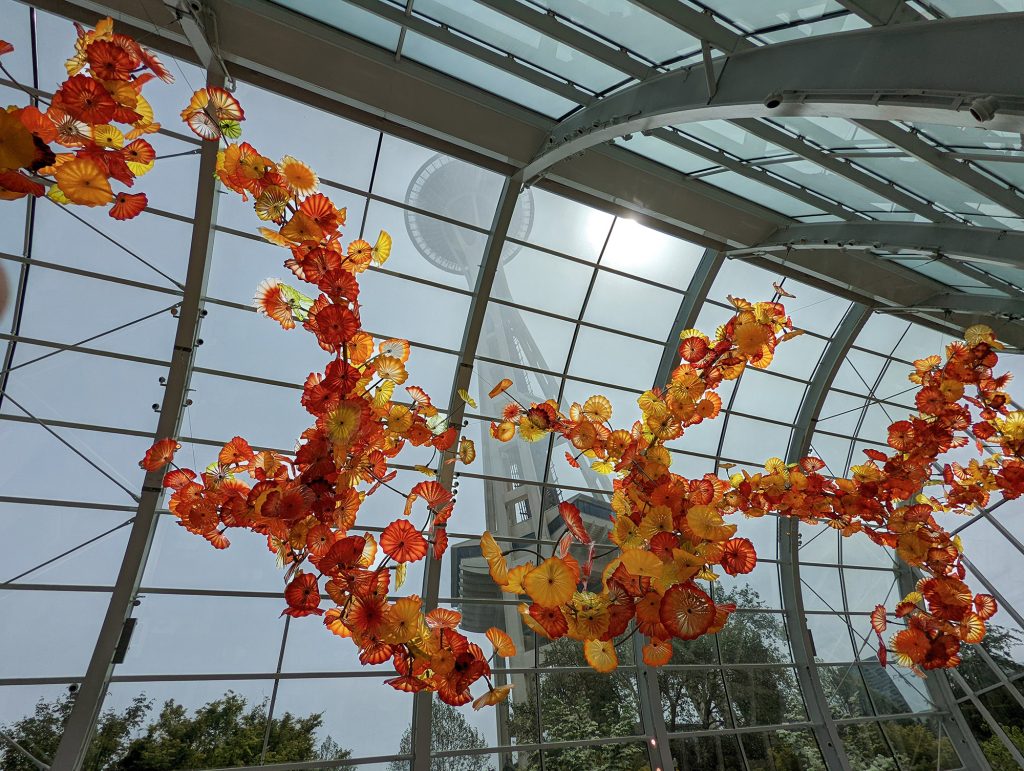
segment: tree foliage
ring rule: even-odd
[[[229,691],[222,697],[206,704],[193,713],[173,700],[166,701],[154,719],[148,722],[154,702],[140,694],[122,709],[109,709],[102,713],[83,767],[85,771],[173,771],[184,768],[216,767],[259,764],[267,734],[266,763],[307,760],[335,760],[349,757],[350,752],[341,748],[329,738],[320,743],[315,734],[322,724],[322,715],[318,712],[300,718],[287,712],[270,720],[268,735],[267,703],[249,705],[245,698]],[[45,762],[55,755],[65,723],[74,704],[74,695],[68,695],[52,701],[40,700],[31,715],[3,728],[4,732],[35,757]],[[0,766],[6,771],[36,771],[36,766],[8,742],[0,745]]]
[[[454,750],[480,749],[487,746],[483,735],[468,722],[461,711],[435,698],[432,707],[430,732],[431,736],[430,748],[432,753]],[[461,757],[432,758],[429,771],[484,771],[490,767],[488,756],[468,755]],[[411,755],[413,751],[411,728],[405,731],[400,743],[400,754]],[[410,765],[408,761],[394,761],[388,765],[388,771],[408,771]]]

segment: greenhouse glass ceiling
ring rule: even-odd
[[[606,547],[611,479],[566,462],[562,439],[500,446],[490,440],[491,386],[508,376],[519,399],[570,402],[605,393],[622,423],[632,422],[638,395],[667,378],[681,329],[713,330],[733,314],[726,295],[769,300],[777,285],[793,296],[786,308],[806,334],[781,347],[771,367],[722,385],[723,414],[672,443],[674,470],[689,476],[816,454],[836,477],[884,442],[887,425],[913,411],[912,360],[940,350],[966,326],[984,320],[1012,347],[1000,363],[1021,376],[1024,341],[1024,149],[1006,114],[984,124],[929,93],[954,64],[929,49],[931,34],[987,40],[1010,72],[1024,63],[997,30],[1024,30],[1021,0],[406,0],[208,0],[171,11],[158,1],[0,3],[0,36],[16,45],[4,62],[17,82],[44,96],[62,82],[75,28],[108,13],[168,61],[177,81],[149,96],[165,128],[151,139],[159,157],[145,187],[151,208],[135,220],[110,226],[102,213],[23,201],[0,205],[0,266],[12,297],[0,320],[5,358],[0,378],[0,513],[5,541],[0,687],[1,758],[12,768],[43,768],[72,751],[99,769],[115,721],[143,696],[151,710],[126,730],[137,739],[172,699],[188,716],[232,698],[248,715],[245,752],[200,755],[194,767],[421,769],[1000,769],[1024,766],[1024,532],[1019,501],[994,500],[986,509],[941,523],[962,537],[971,587],[996,596],[1002,609],[983,645],[966,646],[960,669],[920,678],[899,667],[879,667],[868,615],[877,602],[895,604],[917,578],[891,551],[829,529],[766,516],[741,523],[760,556],[754,573],[702,583],[714,599],[739,605],[724,632],[677,647],[669,665],[654,671],[629,641],[612,677],[591,672],[575,647],[540,639],[521,625],[516,601],[490,583],[478,538],[487,529],[509,548],[553,547],[558,503],[572,500]],[[318,619],[280,617],[282,579],[259,536],[240,534],[223,554],[184,532],[159,500],[150,548],[137,542],[147,491],[137,461],[158,434],[183,299],[201,298],[200,345],[177,422],[186,463],[202,469],[233,435],[287,454],[309,421],[298,394],[324,355],[308,337],[287,333],[253,312],[252,291],[267,276],[288,277],[276,250],[255,235],[251,210],[221,190],[204,206],[200,145],[175,119],[208,70],[227,72],[249,116],[244,137],[272,157],[300,152],[347,215],[346,236],[394,235],[393,258],[362,279],[363,326],[377,337],[406,337],[415,348],[409,370],[440,406],[452,401],[459,371],[472,368],[466,429],[480,457],[458,474],[459,499],[445,561],[413,563],[403,590],[463,613],[462,632],[485,648],[488,627],[505,628],[520,648],[497,676],[516,686],[509,704],[475,713],[384,687],[392,672],[360,666],[354,648],[325,634]],[[769,88],[747,99],[728,77],[759,55],[779,67],[873,70],[819,58],[864,50],[877,38],[933,57],[906,61],[907,83],[920,74],[920,92],[880,79],[872,99],[855,94],[861,82],[791,88],[779,79],[780,111],[768,114]],[[685,78],[704,103],[663,109],[648,89]],[[86,726],[58,710],[75,693],[101,698],[102,716]],[[968,90],[1015,110],[1024,93],[999,91],[997,73]],[[360,512],[367,531],[379,531],[396,513],[377,495]],[[131,638],[104,630],[107,615],[133,601]],[[411,453],[394,484],[408,489],[431,454]],[[319,716],[298,742],[284,742],[285,717]],[[189,272],[190,249],[213,228],[206,269]],[[52,708],[48,733],[25,734],[23,718]],[[525,178],[520,170],[566,145],[566,155]],[[22,104],[24,95],[2,79],[4,104]],[[480,334],[474,351],[464,345],[468,329]]]

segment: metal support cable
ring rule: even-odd
[[[2,392],[3,396],[22,412],[33,422],[41,427],[80,458],[106,478],[116,485],[134,500],[138,502],[140,498],[112,475],[55,431],[43,420],[36,416],[6,392]]]
[[[125,623],[132,613],[158,519],[157,508],[162,493],[160,472],[148,472],[143,484],[141,498],[116,581],[85,676],[54,759],[54,767],[69,771],[79,771],[85,759],[114,667],[113,659]],[[202,302],[209,273],[217,205],[215,170],[219,145],[209,141],[202,146],[198,177],[195,215],[184,291],[156,435],[162,437],[176,436],[180,428],[203,310]],[[224,86],[224,73],[212,67],[208,72],[207,85],[220,87]]]
[[[0,586],[5,586],[11,584],[28,575],[61,559],[125,527],[135,521],[133,517],[95,536],[84,541],[69,549],[30,568],[3,582]]]
[[[77,347],[151,319],[168,312],[180,304],[175,304],[158,310],[141,317],[88,337],[73,343],[59,344],[50,352],[20,363],[16,365],[12,365],[0,370],[0,376],[4,376],[11,372],[54,356],[60,353]]]

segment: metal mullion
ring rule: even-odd
[[[100,433],[106,433],[143,438],[153,438],[156,432],[90,424],[73,421],[67,421],[54,419],[40,418],[39,419],[28,416],[9,413],[1,413],[0,421],[7,421],[19,423],[28,423],[37,424],[53,428],[66,428],[74,430],[82,430]]]
[[[990,581],[985,576],[969,558],[961,553],[961,561],[975,576],[985,587],[992,596],[996,598],[1001,608],[1011,616],[1021,629],[1024,629],[1024,615],[1017,611],[1013,605],[1007,601],[1000,591],[995,588],[994,584]]]
[[[702,256],[683,297],[666,341],[653,386],[657,387],[667,382],[673,369],[677,366],[679,359],[676,341],[679,333],[693,325],[724,261],[724,256],[715,250],[707,249]],[[643,662],[638,637],[634,644],[636,661],[642,675],[642,680],[650,701],[649,719],[656,744],[647,747],[652,768],[673,769],[675,765],[671,752],[670,735],[664,721],[660,684],[657,674]],[[716,667],[712,667],[724,681],[724,673],[721,667],[721,654]]]
[[[281,678],[282,667],[286,649],[288,634],[290,626],[291,616],[285,616],[279,653],[276,670],[276,676],[272,688],[271,698],[268,706],[265,729],[260,757],[260,765],[264,764],[269,743],[275,707]]]
[[[57,263],[0,252],[0,259],[27,264],[42,268],[81,276],[100,281],[115,283],[151,291],[178,296],[182,295],[181,290],[175,288],[152,285],[144,282],[127,279],[108,274],[102,274]]]
[[[349,758],[338,760],[321,760],[275,763],[262,765],[232,766],[213,769],[206,769],[206,771],[323,771],[323,769],[346,768],[363,764],[373,764],[384,763],[396,760],[409,760],[413,756],[400,754],[367,756],[356,758]]]
[[[142,496],[108,608],[102,623],[82,686],[78,693],[54,759],[54,767],[78,771],[84,762],[114,667],[113,657],[127,620],[131,614],[148,556],[158,517],[156,511],[162,492],[160,472],[148,472],[142,487]],[[160,436],[174,436],[180,427],[202,311],[202,297],[208,277],[212,251],[212,224],[216,217],[217,203],[215,169],[219,144],[210,142],[203,145],[198,174],[195,215],[182,307],[179,315],[172,357],[156,432]],[[208,86],[224,86],[224,72],[210,68],[207,74]]]
[[[550,376],[559,379],[565,379],[575,382],[602,387],[613,388],[628,393],[639,395],[643,393],[640,389],[567,374],[546,369],[507,362],[478,354],[477,360],[492,364]],[[481,419],[491,419],[481,416]]]
[[[593,261],[571,255],[567,253],[548,247],[512,237],[507,237],[506,242],[559,258],[574,263],[592,268],[596,267],[599,271],[616,275],[673,292],[677,294],[684,294],[687,290],[672,286],[615,268],[598,265]],[[690,236],[682,236],[660,230],[656,228],[651,228],[662,234],[684,241],[690,240]],[[622,216],[611,212],[605,210],[613,216]]]
[[[991,714],[987,708],[973,692],[960,673],[955,669],[949,671],[949,675],[959,686],[988,725],[990,729],[1000,740],[1016,762],[1024,769],[1024,756],[1004,731],[999,723]]]
[[[466,404],[458,395],[459,390],[467,390],[471,384],[475,359],[493,283],[500,266],[500,259],[506,235],[519,197],[522,180],[520,173],[505,178],[496,206],[468,314],[447,412],[449,425],[457,426],[460,435]],[[411,771],[429,771],[431,759],[431,730],[432,696],[428,691],[415,694],[412,730],[413,763]],[[436,607],[440,581],[440,562],[428,553],[423,577],[424,597],[424,609]],[[447,489],[453,489],[454,464],[443,464],[438,475],[438,482]]]
[[[3,591],[30,591],[53,592],[78,592],[108,594],[112,591],[113,585],[100,585],[90,584],[86,585],[64,584],[30,584],[6,581],[0,584],[3,588]]]
[[[852,461],[855,446],[858,440],[858,436],[871,403],[866,402],[859,416],[854,430],[848,438],[851,441],[843,471],[850,468]],[[867,399],[873,397],[893,361],[890,354],[885,360],[873,385],[869,386],[852,362],[850,364],[855,373],[868,389]],[[891,353],[897,349],[911,328],[911,321],[891,349]],[[883,412],[888,417],[886,410],[882,407]],[[868,440],[873,443],[876,440]]]
[[[526,63],[510,53],[499,53],[497,48],[483,43],[464,33],[455,34],[447,24],[428,22],[425,16],[406,15],[405,11],[376,0],[348,0],[351,4],[386,20],[390,21],[498,69],[509,73],[579,105],[587,105],[595,100],[591,94],[566,79],[562,79],[531,63]]]
[[[586,311],[598,275],[597,268],[611,239],[618,217],[613,217],[597,258],[591,270],[591,275],[577,318],[572,320],[564,316],[564,320],[574,323],[573,334],[567,351],[563,373],[558,376],[559,386],[556,403],[560,405],[563,401],[568,369],[571,365],[578,337],[579,332],[583,324],[582,319]],[[555,442],[554,435],[549,435],[542,481],[540,491],[541,510],[537,525],[536,540],[541,539],[541,529],[544,523],[544,515],[543,510],[545,493],[552,487],[551,480],[551,466]],[[555,489],[564,489],[557,486]]]
[[[751,726],[728,729],[703,729],[694,731],[678,732],[669,732],[670,738],[713,737],[719,735],[726,735],[733,736],[760,733],[769,733],[780,730],[801,730],[813,729],[813,724],[807,721],[802,721],[793,723],[771,724],[760,726]]]
[[[21,497],[17,496],[0,496],[0,503],[6,503],[16,505],[22,504],[61,507],[96,509],[111,511],[120,511],[127,512],[136,510],[136,506],[129,506],[121,504],[106,504],[91,502],[70,501],[64,500]]]
[[[892,722],[897,720],[901,720],[926,718],[940,718],[945,716],[949,713],[939,710],[932,710],[930,711],[916,713],[912,712],[881,716],[877,715],[870,715],[835,719],[836,725],[855,725],[869,723],[875,723]]]
[[[780,571],[784,615],[793,657],[809,717],[814,726],[813,730],[827,767],[848,771],[850,766],[818,675],[817,666],[811,654],[812,648],[804,612],[799,571],[799,529],[797,519],[780,516],[778,527]],[[807,454],[816,422],[830,387],[854,340],[870,316],[869,307],[853,303],[818,362],[794,423],[787,458],[787,462],[795,462]]]
[[[661,346],[664,342],[623,330],[582,320],[582,316],[586,309],[584,305],[579,319],[524,305],[507,300],[492,297],[491,300],[494,304],[532,313],[576,325],[576,326],[589,328],[647,343]],[[598,271],[594,271],[595,278]]]
[[[856,662],[850,668],[856,671],[856,676],[863,687],[863,691],[873,714],[871,716],[876,722],[879,716],[879,711],[866,681],[859,662],[862,651],[868,644],[868,638],[864,637],[858,641],[858,636],[850,620],[851,615],[846,586],[843,553],[844,539],[840,538],[838,544],[838,563],[836,567],[838,571],[842,601],[845,612],[840,616],[845,622]],[[881,731],[883,741],[898,768],[903,768],[891,740],[885,732]],[[898,576],[894,575],[892,583],[883,602],[887,601],[898,581]],[[820,601],[824,602],[823,598],[819,597]],[[845,674],[842,679],[847,679]],[[837,719],[833,718],[840,725]]]
[[[169,366],[169,362],[151,358],[75,345],[11,334],[0,333],[0,339],[23,343],[34,346],[44,348],[56,349],[60,352],[69,352],[92,356],[108,358],[151,366],[164,368]],[[13,371],[21,366],[7,368]]]

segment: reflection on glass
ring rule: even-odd
[[[952,743],[946,735],[937,720],[905,721],[882,722],[882,728],[893,749],[902,769],[906,771],[942,771],[961,768],[961,762]]]

